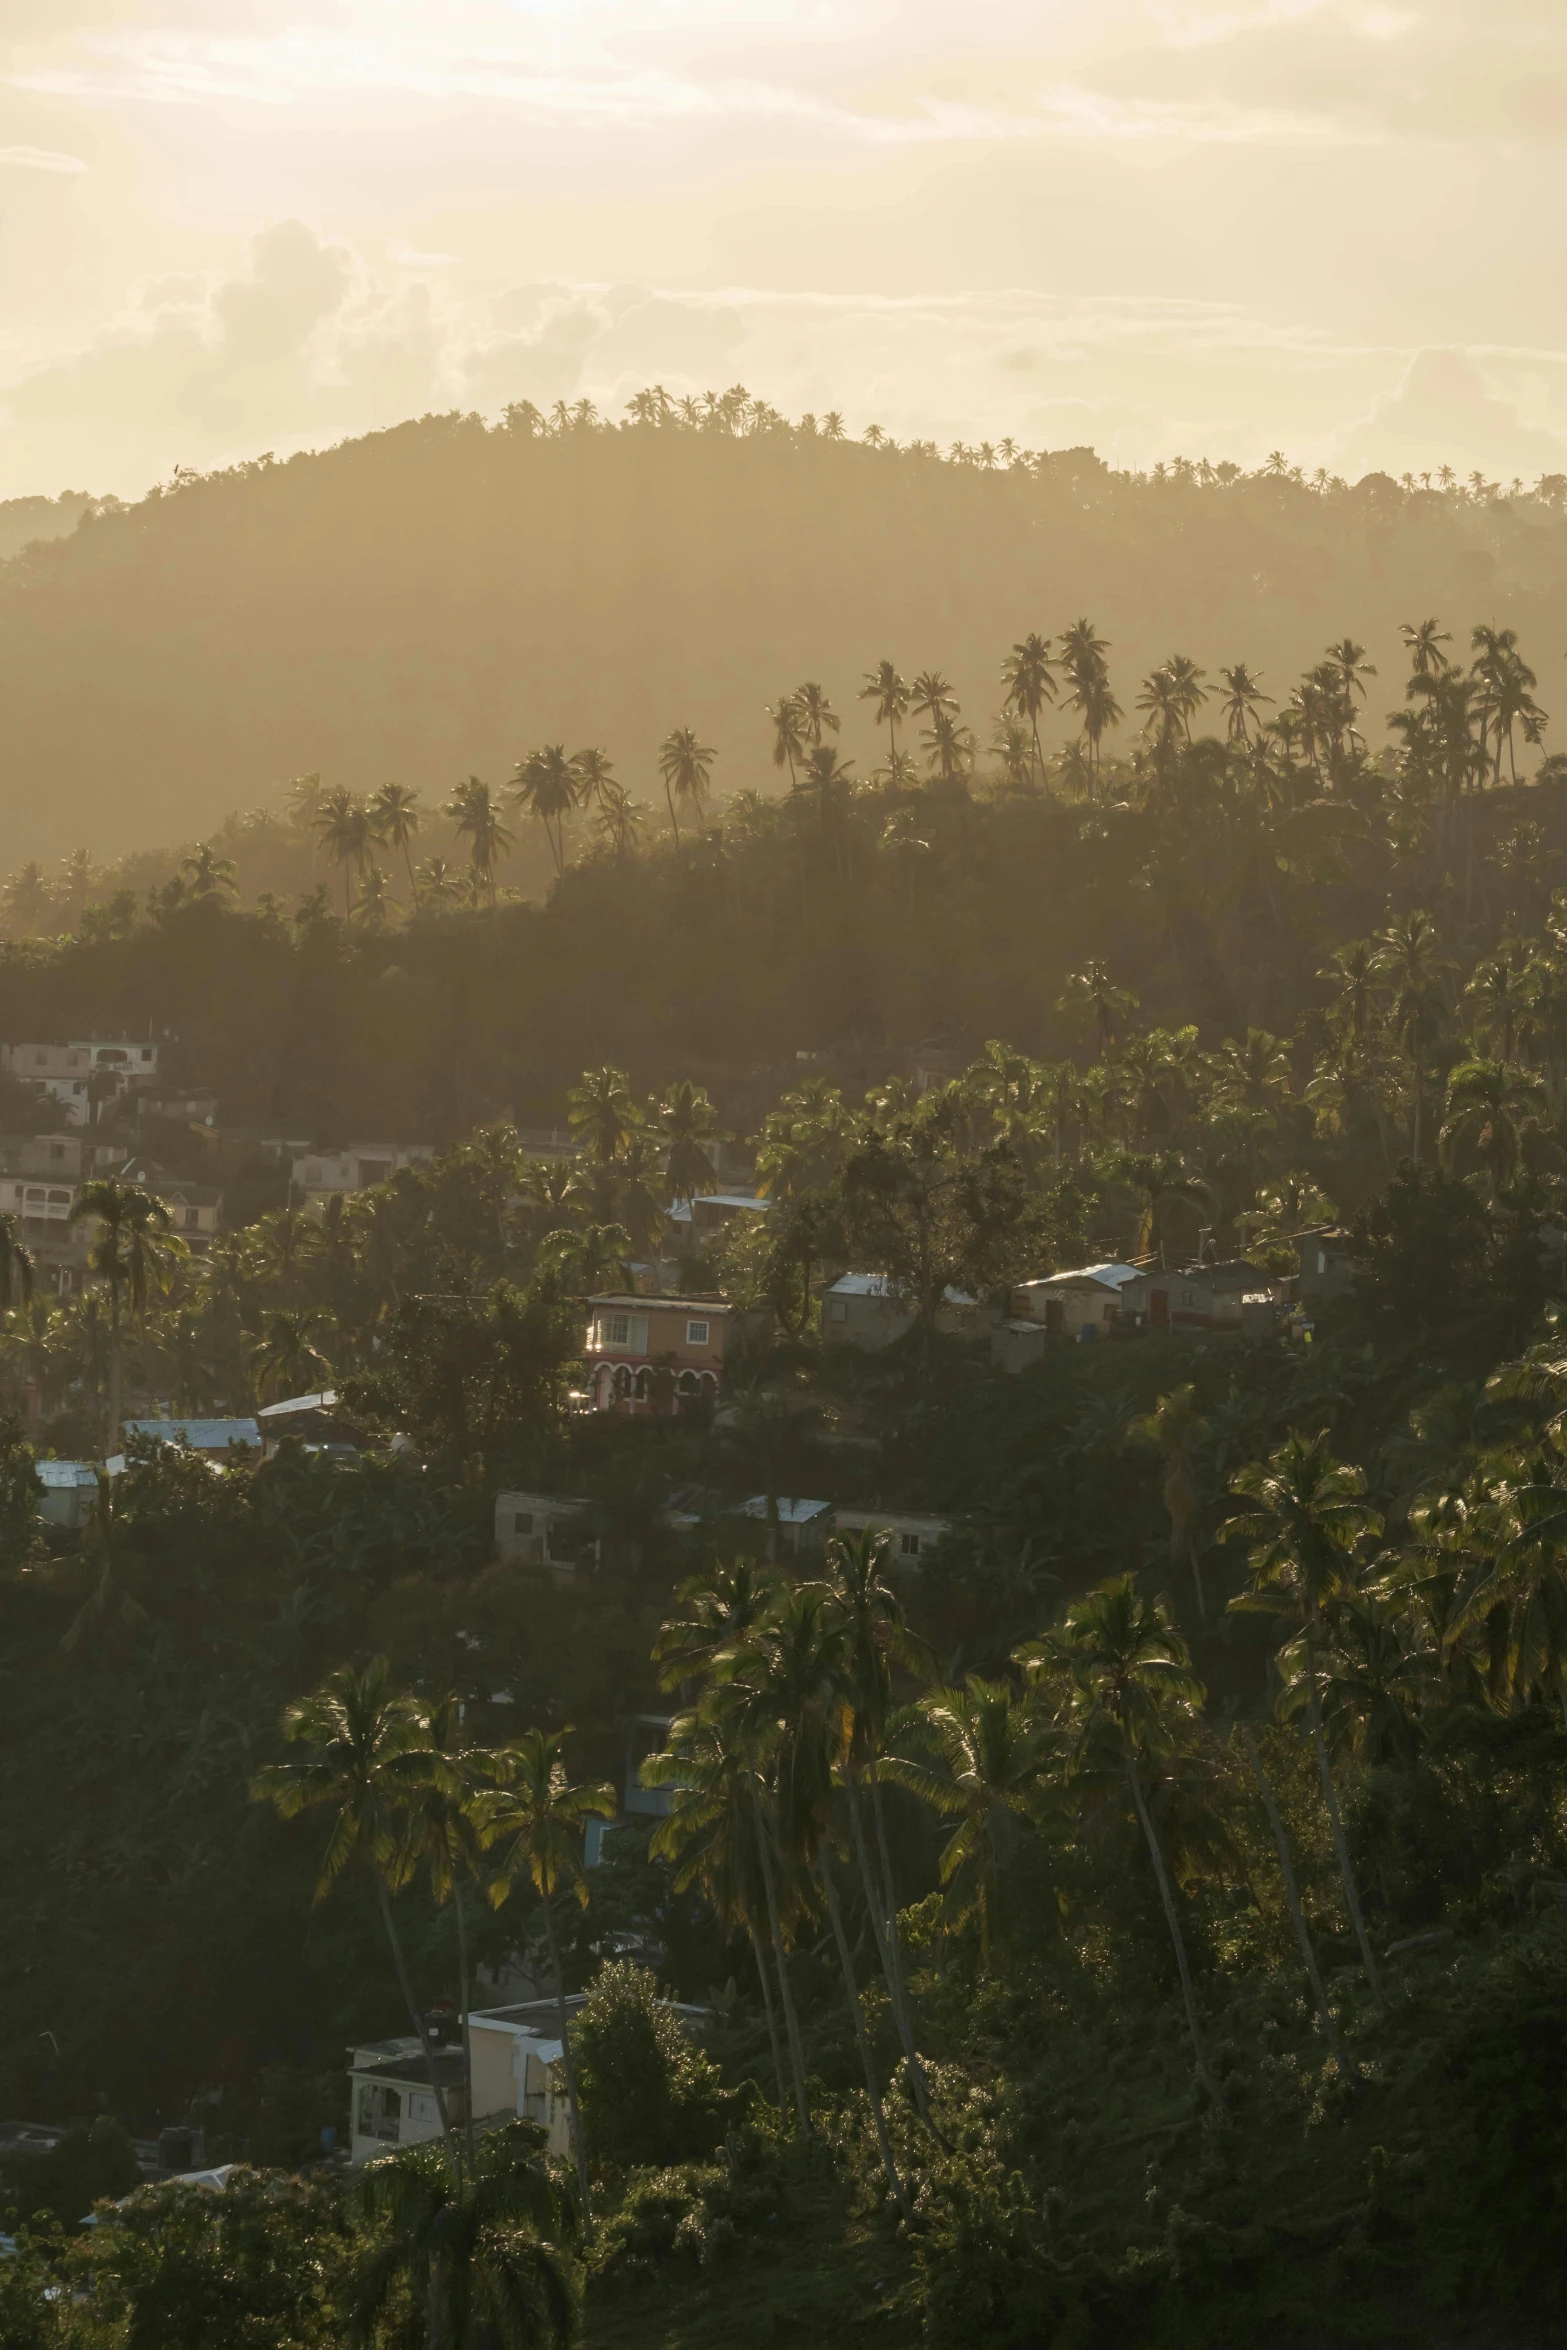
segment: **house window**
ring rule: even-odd
[[[608,1344],[617,1347],[623,1347],[629,1344],[630,1332],[630,1317],[628,1313],[614,1313],[608,1317]]]
[[[904,1558],[917,1559],[920,1553],[921,1537],[917,1532],[905,1532],[900,1535],[899,1546],[900,1556]]]
[[[360,2087],[357,2117],[357,2129],[360,2136],[396,2142],[400,2134],[401,2096],[397,2090],[373,2084],[364,2084]]]
[[[195,1229],[199,1227],[199,1210],[193,1207],[185,1209],[184,1216],[185,1229]]]
[[[692,1319],[687,1321],[686,1332],[687,1345],[704,1347],[709,1344],[710,1324],[707,1320]]]
[[[140,1057],[143,1062],[150,1062],[153,1056],[151,1048],[141,1048],[141,1052]]]
[[[409,2117],[411,2121],[428,2122],[435,2120],[438,2115],[438,2109],[432,2095],[420,2092],[411,2092],[409,2100]]]
[[[534,1530],[533,1517],[531,1513],[516,1513],[513,1522],[513,1534],[517,1537],[531,1537]]]
[[[839,1299],[829,1299],[828,1304],[828,1319],[840,1323],[847,1321],[849,1311],[847,1301]]]

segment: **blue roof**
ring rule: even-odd
[[[141,1435],[166,1443],[178,1443],[182,1439],[197,1451],[221,1451],[231,1443],[259,1447],[261,1430],[255,1417],[242,1418],[129,1420],[124,1423],[126,1437]]]

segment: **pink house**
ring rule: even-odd
[[[630,1416],[672,1415],[715,1398],[726,1366],[743,1345],[764,1339],[772,1323],[769,1313],[741,1313],[720,1299],[609,1294],[591,1298],[584,1350],[592,1409]]]

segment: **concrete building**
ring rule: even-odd
[[[764,1339],[773,1322],[769,1313],[742,1313],[719,1298],[652,1297],[638,1294],[609,1293],[591,1297],[584,1346],[591,1409],[631,1416],[670,1416],[716,1399],[720,1381],[737,1352]]]
[[[943,1517],[859,1506],[836,1505],[833,1514],[833,1532],[839,1534],[878,1533],[888,1535],[891,1563],[904,1569],[915,1568],[951,1529],[951,1521]]]
[[[868,1351],[880,1351],[909,1334],[918,1320],[917,1304],[909,1291],[887,1274],[850,1272],[831,1285],[823,1295],[821,1333],[825,1344],[851,1344]],[[979,1302],[964,1292],[948,1287],[936,1315],[936,1329],[946,1336],[973,1335],[983,1328],[988,1317]]]
[[[292,1185],[301,1203],[310,1207],[322,1207],[331,1196],[360,1192],[385,1182],[402,1169],[427,1165],[435,1155],[435,1145],[355,1142],[340,1151],[307,1150],[292,1158]]]
[[[1042,1325],[1049,1332],[1076,1340],[1106,1335],[1116,1322],[1127,1287],[1138,1279],[1138,1267],[1116,1262],[1105,1262],[1057,1273],[1017,1285],[1011,1293],[1009,1319]]]
[[[1303,1311],[1310,1314],[1335,1299],[1351,1294],[1355,1285],[1355,1267],[1350,1233],[1337,1226],[1313,1227],[1293,1237],[1297,1256],[1296,1298]]]
[[[1242,1259],[1175,1269],[1147,1268],[1122,1288],[1122,1298],[1137,1327],[1153,1332],[1172,1329],[1260,1336],[1271,1334],[1279,1309],[1286,1301],[1286,1285],[1267,1271]]]
[[[597,1545],[594,1529],[594,1505],[586,1499],[526,1491],[509,1491],[496,1494],[494,1513],[495,1554],[503,1561],[546,1566],[570,1573],[597,1560]]]
[[[77,1039],[64,1043],[24,1043],[0,1046],[0,1067],[40,1095],[55,1101],[78,1127],[95,1124],[103,1105],[156,1082],[160,1049],[157,1044],[130,1040]]]

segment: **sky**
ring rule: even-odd
[[[324,444],[419,412],[591,397],[610,413],[651,380],[678,392],[742,383],[790,414],[838,408],[852,431],[1094,448],[1118,466],[1183,455],[1256,464],[1272,450],[1348,475],[1451,465],[1504,480],[1567,468],[1567,7],[1562,0],[943,0],[158,0],[6,0],[0,12],[0,497],[74,489],[132,497],[174,471]]]

